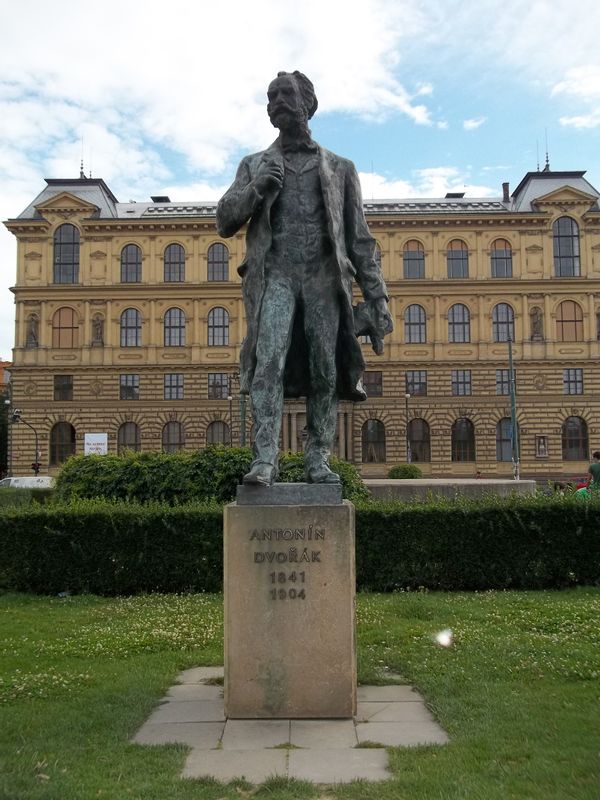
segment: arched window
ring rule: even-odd
[[[381,421],[374,419],[369,419],[362,425],[362,463],[384,463],[386,459],[386,438],[384,425]]]
[[[466,343],[470,342],[470,313],[468,308],[462,304],[456,304],[450,307],[448,314],[448,338],[450,343]]]
[[[77,316],[76,312],[72,308],[66,307],[62,307],[57,310],[53,316],[52,321],[52,346],[55,348],[74,348],[78,346],[78,336],[79,330]]]
[[[575,416],[571,416],[566,419],[562,427],[562,458],[566,461],[587,461],[589,448],[587,423],[581,417]]]
[[[50,466],[56,466],[63,463],[71,456],[75,454],[76,444],[76,434],[75,429],[69,422],[58,422],[52,428],[50,434]]]
[[[447,254],[447,274],[448,278],[457,279],[468,278],[468,249],[466,244],[461,240],[456,239],[451,241],[448,245]]]
[[[555,277],[580,277],[580,252],[579,227],[573,219],[565,216],[557,219],[553,224],[553,245]]]
[[[512,423],[510,418],[501,418],[496,425],[496,460],[502,462],[510,462],[512,459]]]
[[[428,424],[424,419],[416,418],[409,421],[408,426],[408,437],[412,461],[417,462],[430,462],[430,429]]]
[[[505,239],[500,238],[494,241],[491,246],[491,278],[508,278],[512,277],[512,249],[510,243]]]
[[[134,347],[141,346],[141,314],[137,309],[129,308],[123,311],[120,318],[120,347]]]
[[[416,240],[410,240],[404,245],[403,252],[403,275],[405,279],[421,279],[425,278],[425,256],[423,244]]]
[[[469,420],[465,418],[459,418],[453,423],[451,431],[451,444],[452,454],[451,458],[453,462],[468,462],[475,461],[475,435],[473,423]]]
[[[182,245],[176,243],[172,243],[166,247],[164,254],[164,282],[183,282],[185,279],[185,251]]]
[[[185,442],[185,434],[183,425],[180,422],[172,421],[165,424],[162,431],[162,450],[166,453],[176,453],[183,449]]]
[[[126,283],[137,283],[141,282],[142,255],[140,247],[134,244],[129,244],[124,247],[121,252],[121,282]]]
[[[138,452],[141,448],[141,436],[139,426],[133,422],[125,422],[118,428],[117,446],[118,454],[122,454],[126,451],[133,451]]]
[[[581,308],[578,303],[570,300],[565,300],[559,304],[557,312],[556,322],[557,326],[557,340],[560,342],[578,342],[583,341],[583,313]]]
[[[502,342],[515,341],[514,336],[514,312],[512,307],[506,303],[499,303],[492,309],[492,336],[493,342]]]
[[[229,272],[229,252],[227,247],[221,243],[214,243],[209,247],[207,256],[208,264],[207,276],[209,281],[227,281]]]
[[[219,307],[211,309],[208,315],[208,346],[221,346],[229,344],[229,315],[226,309]]]
[[[405,332],[405,343],[424,343],[427,341],[426,326],[426,313],[422,306],[414,304],[407,307],[404,314]]]
[[[70,284],[77,283],[79,279],[80,247],[80,232],[73,224],[65,223],[58,227],[54,235],[54,262],[53,281],[57,284]]]
[[[171,308],[165,313],[164,324],[164,346],[185,346],[186,319],[185,314],[181,308]]]
[[[207,428],[206,433],[206,440],[207,444],[220,444],[229,445],[231,444],[230,431],[229,425],[222,421],[218,420],[210,423]]]

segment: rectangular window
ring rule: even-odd
[[[471,370],[452,370],[452,395],[457,396],[472,395],[471,378]]]
[[[180,400],[184,399],[184,375],[181,373],[169,373],[164,375],[164,400]]]
[[[229,395],[230,377],[228,373],[208,373],[208,399],[227,399]]]
[[[563,374],[563,393],[569,395],[576,395],[583,394],[583,370],[580,368],[572,368],[570,369],[564,369]]]
[[[406,392],[412,396],[427,396],[427,370],[417,370],[415,371],[406,371]]]
[[[73,375],[54,375],[54,401],[73,401]]]
[[[382,376],[382,371],[366,371],[363,376],[363,384],[368,397],[383,397]]]
[[[135,374],[122,374],[120,377],[120,383],[119,400],[139,400],[139,375]]]
[[[510,395],[510,369],[496,369],[496,395]]]

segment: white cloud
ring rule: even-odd
[[[468,131],[475,130],[482,126],[487,120],[487,117],[481,117],[475,118],[467,119],[463,121],[463,126],[464,130]]]
[[[489,197],[498,195],[498,191],[487,186],[471,183],[469,175],[455,167],[447,166],[436,167],[414,170],[411,174],[411,180],[391,180],[377,173],[359,173],[364,200],[422,198],[426,197],[435,198],[445,197],[447,192],[465,192],[465,196],[476,197]]]

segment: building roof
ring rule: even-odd
[[[600,193],[583,177],[586,171],[552,171],[547,168],[542,171],[528,172],[512,194],[512,203],[511,210],[519,212],[535,211],[535,200],[568,186],[585,194],[600,198]],[[599,210],[597,201],[592,207],[595,211]]]
[[[453,193],[443,198],[413,198],[386,200],[369,200],[364,202],[365,213],[369,216],[382,215],[438,215],[446,213],[453,215],[532,213],[538,212],[535,200],[567,186],[597,200],[591,207],[593,211],[599,211],[598,199],[600,194],[584,177],[585,171],[555,172],[546,170],[527,173],[510,197],[474,198],[464,197],[459,193]],[[18,219],[42,219],[36,208],[62,192],[74,195],[95,206],[97,210],[90,216],[95,219],[103,219],[200,218],[214,218],[217,207],[216,201],[171,202],[165,195],[164,201],[158,202],[158,196],[151,202],[134,202],[122,203],[117,200],[103,180],[81,177],[77,179],[46,179],[47,186],[20,215]]]
[[[65,192],[75,196],[86,202],[96,206],[98,210],[91,216],[99,218],[117,218],[117,200],[109,188],[102,179],[83,178],[74,179],[46,179],[47,186],[41,192],[18,217],[18,219],[38,219],[42,218],[36,207],[40,205],[61,193]]]

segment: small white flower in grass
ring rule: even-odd
[[[453,643],[453,633],[451,629],[444,629],[434,635],[434,639],[437,644],[442,647],[450,647]]]

